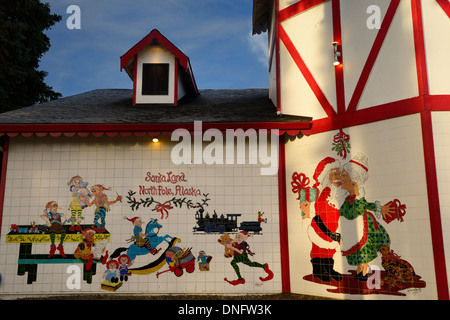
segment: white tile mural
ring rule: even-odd
[[[124,293],[198,293],[281,292],[280,242],[278,222],[278,175],[261,175],[261,164],[188,164],[174,165],[171,159],[171,151],[176,143],[161,135],[158,142],[152,142],[152,136],[70,138],[62,137],[17,137],[10,140],[0,243],[0,272],[3,278],[0,293],[28,294],[41,293],[119,292]],[[226,244],[225,234],[236,244]]]
[[[436,279],[434,270],[422,141],[419,116],[408,116],[391,120],[313,135],[286,144],[286,172],[291,290],[295,292],[338,298],[363,299],[436,299]]]

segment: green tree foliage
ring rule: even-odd
[[[43,82],[47,72],[38,69],[40,58],[50,47],[50,39],[43,33],[57,22],[61,21],[62,17],[58,15],[50,13],[49,3],[44,4],[37,0],[0,0],[0,112],[3,112],[59,98],[62,94],[55,92]]]

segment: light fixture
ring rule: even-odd
[[[332,43],[334,50],[334,58],[333,65],[335,66],[339,66],[341,63],[340,59],[342,55],[341,56],[341,52],[338,51],[338,42],[334,42]]]
[[[159,142],[159,139],[158,138],[154,138],[151,140],[155,143]]]

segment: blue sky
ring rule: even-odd
[[[62,20],[46,32],[51,42],[51,49],[41,58],[40,69],[48,72],[45,82],[64,97],[96,89],[113,88],[132,89],[132,82],[125,72],[120,72],[120,57],[144,37],[153,29],[157,29],[190,58],[193,71],[199,89],[268,88],[267,33],[252,36],[252,0],[82,0],[41,0],[50,4],[51,11],[62,16]],[[66,22],[72,14],[66,12],[69,5],[77,5],[81,10],[81,29],[67,29]]]

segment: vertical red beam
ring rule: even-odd
[[[133,97],[132,102],[133,106],[136,105],[136,88],[137,78],[138,56],[136,53],[134,56],[134,62],[133,79]]]
[[[8,159],[9,145],[9,138],[6,134],[5,136],[5,140],[3,148],[3,154],[1,171],[0,182],[0,230],[1,230],[3,214],[4,199],[6,182],[6,176]]]
[[[280,239],[280,253],[281,267],[282,293],[291,293],[290,282],[289,255],[288,236],[287,206],[286,201],[287,201],[286,192],[286,179],[285,156],[285,146],[284,135],[279,136],[279,155],[278,184],[279,217]]]
[[[431,112],[426,110],[421,113],[422,133],[424,150],[425,168],[427,187],[430,222],[433,251],[437,287],[438,299],[441,300],[449,300],[449,295],[447,274],[445,258],[444,241],[443,237],[438,187],[436,168],[434,143],[433,134]]]
[[[177,106],[178,104],[178,60],[175,56],[174,58],[174,62],[175,60],[174,67],[174,78],[175,76],[174,83],[174,106]]]
[[[341,21],[341,17],[340,0],[332,0],[333,27],[333,35],[334,41],[338,43],[338,48],[341,54],[341,62],[343,62],[343,49],[342,42]],[[345,97],[344,82],[343,63],[335,67],[336,94],[337,102],[337,113],[341,114],[345,113]],[[330,44],[330,53],[332,48]]]
[[[439,300],[449,300],[449,292],[445,256],[444,243],[441,217],[439,193],[436,169],[435,152],[431,110],[429,104],[429,99],[424,99],[424,111],[421,112],[421,119],[425,166],[431,231],[436,278],[438,298]],[[422,9],[421,0],[411,0],[411,4],[413,24],[414,40],[419,96],[429,96],[429,88],[427,66],[425,50]]]
[[[280,78],[281,80],[280,71],[280,29],[281,23],[279,15],[279,0],[275,0],[275,27],[274,31],[276,35],[275,37],[276,45],[276,97],[277,103],[276,110],[277,108],[277,113],[281,113],[281,83]]]

